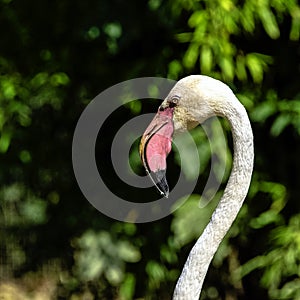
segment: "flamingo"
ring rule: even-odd
[[[230,176],[222,197],[219,202],[208,224],[194,245],[186,261],[181,274],[177,282],[173,296],[173,300],[192,300],[199,299],[203,283],[210,263],[222,240],[230,228],[238,213],[248,192],[253,169],[254,152],[252,128],[246,110],[228,86],[222,82],[207,76],[199,75],[191,75],[177,82],[160,106],[156,115],[144,133],[140,143],[140,155],[145,169],[162,195],[168,198],[169,190],[166,178],[166,158],[171,150],[172,135],[191,129],[213,116],[219,116],[224,117],[229,121],[233,138],[233,164]]]

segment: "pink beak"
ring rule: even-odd
[[[159,110],[156,115],[147,128],[142,137],[140,144],[140,155],[144,166],[148,174],[161,194],[168,198],[169,190],[168,184],[166,178],[166,159],[171,150],[172,137],[174,129],[172,118],[174,108],[166,108],[163,110]]]

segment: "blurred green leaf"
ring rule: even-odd
[[[258,8],[258,13],[260,17],[265,30],[271,38],[276,39],[280,36],[280,32],[274,15],[270,9],[267,6],[263,5]]]
[[[109,23],[104,26],[104,32],[110,37],[114,39],[117,39],[121,37],[122,33],[122,28],[120,23],[116,22],[111,22],[113,23]]]
[[[37,74],[31,79],[30,83],[32,86],[32,87],[36,89],[47,83],[47,82],[49,78],[49,77],[48,73],[45,72],[41,72]]]
[[[168,74],[169,78],[177,79],[179,76],[179,75],[182,71],[182,67],[179,61],[178,60],[174,60],[169,63],[169,67]]]
[[[156,278],[154,279],[158,282],[161,281],[164,277],[165,270],[164,270],[163,266],[154,261],[150,261],[147,263],[146,270],[147,272],[151,278]]]
[[[123,282],[120,287],[120,296],[122,300],[128,300],[133,299],[135,288],[136,281],[134,275],[132,274],[127,273]]]
[[[92,28],[91,26],[87,32],[87,35],[90,40],[93,40],[99,37],[100,33],[100,31],[98,27],[96,26],[92,26]]]
[[[246,56],[246,64],[250,72],[254,82],[257,83],[258,83],[262,82],[263,78],[263,69],[262,64],[260,60],[256,54],[251,53]]]
[[[236,59],[236,74],[238,79],[242,81],[247,80],[247,73],[246,68],[245,57],[241,55],[238,55]]]
[[[7,152],[8,148],[9,148],[12,136],[11,130],[7,129],[6,129],[2,131],[0,137],[0,153],[4,153]]]
[[[263,102],[252,110],[251,115],[251,119],[256,122],[262,122],[267,121],[265,120],[276,112],[276,103],[270,102],[271,101],[266,101],[264,102]]]
[[[45,200],[36,198],[37,197],[30,196],[30,197],[27,201],[22,203],[22,205],[20,205],[20,211],[24,219],[29,221],[32,224],[41,224],[46,223],[47,219],[46,211],[47,207],[47,204]]]
[[[207,74],[211,72],[213,61],[213,57],[211,49],[207,46],[203,46],[201,49],[200,56],[200,67],[203,74]]]
[[[220,66],[222,71],[222,75],[223,75],[226,81],[232,81],[234,77],[234,65],[232,59],[229,57],[228,57],[225,56],[220,59]]]
[[[24,163],[29,163],[31,161],[31,157],[30,152],[26,150],[23,150],[21,151],[19,156],[21,161]]]
[[[118,254],[121,259],[127,262],[131,262],[132,263],[137,262],[140,260],[141,256],[139,250],[128,242],[129,241],[120,241],[118,244]]]
[[[298,7],[294,7],[291,12],[292,20],[290,35],[290,39],[294,41],[298,41],[300,36],[300,8]]]
[[[66,85],[70,82],[69,78],[66,73],[61,72],[60,73],[56,73],[52,75],[51,75],[50,79],[50,83],[54,86]]]
[[[191,44],[185,54],[183,59],[183,63],[186,68],[192,68],[195,64],[198,58],[198,53],[199,47],[196,43],[192,43],[194,44]]]
[[[277,136],[281,134],[281,133],[287,125],[291,123],[291,116],[287,114],[280,114],[275,120],[271,128],[271,133],[273,136]]]

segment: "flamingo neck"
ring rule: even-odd
[[[199,298],[204,280],[210,263],[222,240],[230,228],[238,213],[248,192],[252,174],[254,153],[253,144],[253,136],[250,123],[246,111],[242,105],[233,94],[229,101],[221,109],[217,109],[218,104],[214,110],[216,114],[227,118],[231,126],[234,147],[233,164],[232,171],[222,197],[212,216],[210,221],[192,249],[186,262],[181,275],[177,283],[172,300],[194,300]]]

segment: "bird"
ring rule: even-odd
[[[139,149],[142,162],[148,174],[161,194],[167,198],[169,194],[169,189],[166,178],[166,159],[171,150],[173,136],[181,132],[192,129],[211,117],[218,116],[226,118],[230,125],[233,139],[233,162],[230,175],[222,196],[207,225],[190,252],[176,285],[172,300],[192,300],[199,299],[206,274],[210,264],[219,246],[238,214],[247,195],[251,181],[254,161],[254,150],[253,133],[248,115],[245,108],[237,98],[229,86],[217,79],[203,75],[190,75],[179,80],[171,90],[159,107],[157,112],[142,136]]]

